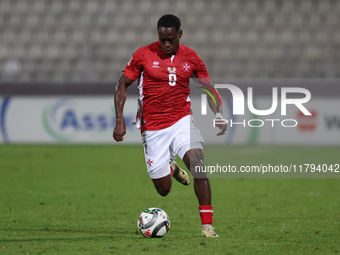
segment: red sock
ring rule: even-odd
[[[201,219],[202,226],[203,225],[212,224],[213,222],[213,209],[212,205],[201,205],[203,206],[199,206],[199,211]]]
[[[174,171],[172,166],[170,166],[171,174],[171,178],[173,175]]]

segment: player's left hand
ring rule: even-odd
[[[227,130],[227,123],[222,123],[224,124],[215,124],[215,127],[216,125],[219,129],[220,127],[220,132],[216,135],[219,136],[225,134],[225,133]],[[218,119],[220,119],[219,117]]]

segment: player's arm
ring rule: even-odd
[[[129,79],[129,78],[122,74],[117,83],[114,95],[114,100],[116,116],[116,125],[113,132],[113,136],[114,140],[118,142],[124,140],[124,136],[126,132],[126,127],[124,118],[123,113],[124,104],[125,104],[127,97],[127,89],[133,82],[133,80]]]
[[[215,119],[223,119],[223,115],[221,102],[220,101],[220,97],[217,90],[214,88],[214,84],[211,82],[210,78],[197,78],[196,74],[194,73],[193,72],[192,77],[200,86],[203,90],[209,94],[208,99],[208,103],[211,110],[212,110],[215,115]],[[223,124],[216,124],[216,126],[220,128],[220,132],[216,136],[223,135],[227,130],[227,124],[223,122]]]
[[[215,115],[216,120],[217,119],[223,119],[222,105],[221,105],[220,101],[220,97],[217,90],[214,88],[214,84],[211,81],[207,82],[205,78],[198,78],[198,82],[204,90],[208,91],[209,92],[208,101],[209,106],[212,111]],[[216,126],[220,128],[220,132],[216,136],[223,135],[227,130],[227,124],[225,123],[223,124],[216,124]]]
[[[222,110],[222,105],[220,99],[220,97],[217,91],[214,87],[214,84],[212,83],[205,65],[202,59],[196,54],[196,62],[195,69],[193,72],[191,77],[195,79],[194,80],[200,84],[201,88],[207,92],[209,94],[208,99],[208,103],[210,108],[213,112],[215,115],[215,119],[223,119]],[[224,124],[216,124],[216,126],[220,128],[220,132],[216,135],[223,135],[227,130],[227,125],[226,123]]]

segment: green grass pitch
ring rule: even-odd
[[[142,147],[120,144],[115,146],[19,145],[0,145],[0,254],[210,254],[331,254],[340,253],[340,179],[301,179],[275,178],[231,179],[225,178],[211,179],[213,198],[215,231],[222,237],[216,239],[208,239],[200,236],[200,222],[197,199],[194,194],[193,185],[186,187],[174,181],[172,190],[166,198],[158,195],[146,171]],[[322,163],[339,163],[340,147],[313,147],[229,146],[226,150],[231,162],[236,165],[258,163],[288,164],[318,160]],[[170,231],[163,239],[145,239],[137,230],[137,219],[140,213],[148,207],[158,207],[164,209],[170,217],[171,223]],[[207,146],[206,158],[210,154]]]

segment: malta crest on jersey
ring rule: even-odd
[[[176,73],[176,67],[168,67],[168,72],[171,73]]]

